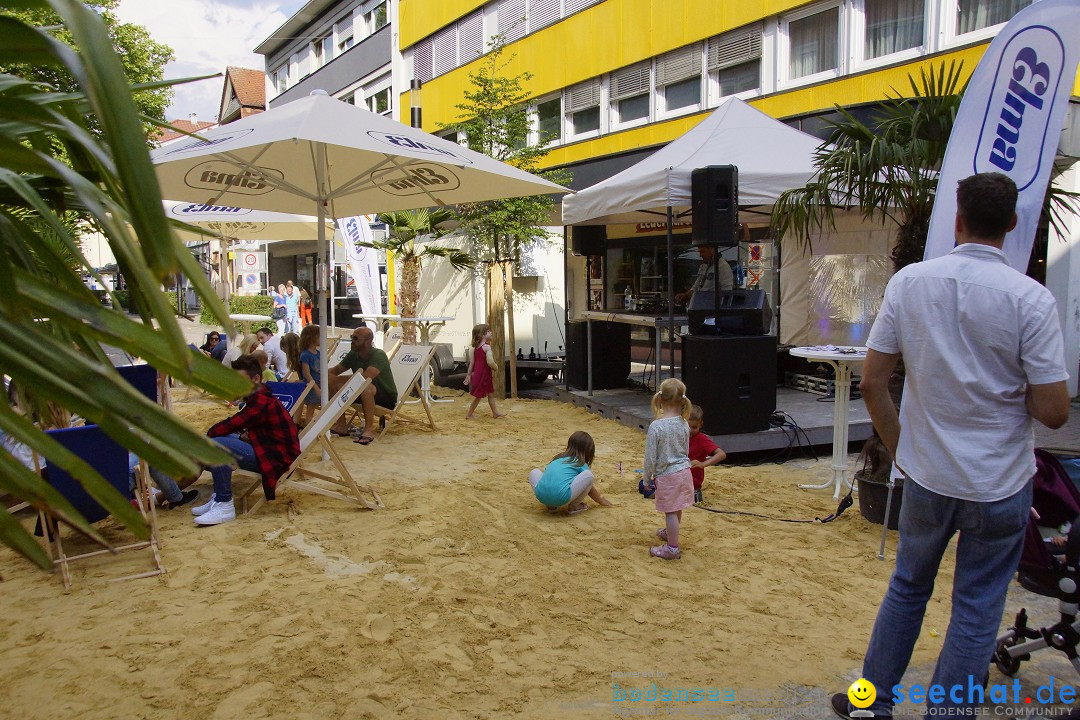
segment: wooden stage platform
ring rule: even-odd
[[[823,396],[784,387],[777,387],[776,411],[787,415],[788,423],[757,432],[729,435],[711,436],[715,443],[728,453],[775,450],[802,445],[831,446],[833,434],[833,400]],[[650,406],[652,393],[643,389],[595,390],[590,398],[585,390],[569,389],[560,383],[554,390],[554,399],[573,404],[644,432],[652,418]],[[849,400],[849,450],[853,447],[857,450],[864,440],[871,435],[872,427],[867,411],[861,399]],[[793,422],[800,430],[798,437]]]

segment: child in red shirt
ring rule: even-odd
[[[704,468],[714,465],[726,459],[726,453],[721,449],[705,434],[701,432],[703,421],[703,409],[698,405],[693,405],[687,421],[690,431],[688,456],[691,461],[691,471],[694,488],[694,503],[702,502],[702,487],[704,476]]]

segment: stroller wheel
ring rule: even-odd
[[[994,665],[1004,674],[1008,676],[1012,676],[1019,670],[1021,662],[1020,658],[1011,656],[1008,652],[1008,648],[1015,643],[1015,638],[998,640],[996,649],[992,658]]]

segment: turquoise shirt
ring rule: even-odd
[[[578,465],[573,458],[556,458],[549,463],[535,488],[535,497],[543,504],[549,507],[560,507],[568,503],[571,499],[571,482],[582,472],[589,469],[587,464]]]

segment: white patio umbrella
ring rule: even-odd
[[[522,196],[569,192],[563,187],[443,139],[335,99],[318,90],[315,94],[200,134],[200,140],[179,141],[151,152],[164,198],[214,205],[227,205],[280,212],[301,213],[316,212],[319,235],[319,265],[316,286],[320,309],[321,383],[322,397],[328,397],[326,335],[328,273],[324,219]]]
[[[182,240],[195,241],[215,238],[220,241],[221,256],[219,271],[222,278],[226,277],[225,266],[229,241],[249,241],[268,242],[298,240],[316,241],[318,237],[318,218],[313,216],[264,211],[229,206],[165,200],[164,205],[167,216],[193,226],[200,230],[177,230]],[[225,281],[225,299],[227,307],[231,288]]]

